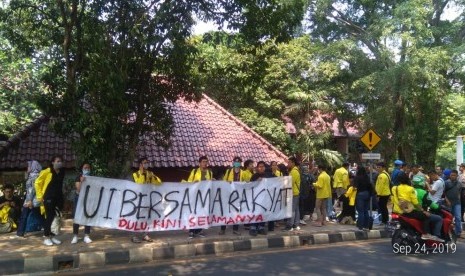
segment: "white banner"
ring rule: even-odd
[[[77,224],[140,232],[160,231],[185,229],[206,228],[213,226],[253,223],[278,220],[291,217],[292,211],[292,188],[291,177],[266,178],[259,181],[246,183],[242,182],[210,181],[205,181],[194,183],[174,183],[166,182],[159,186],[148,184],[137,184],[130,181],[95,177],[88,176],[82,184],[74,220]]]

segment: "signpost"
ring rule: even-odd
[[[371,151],[381,140],[381,138],[374,130],[370,129],[365,132],[365,133],[360,139],[360,141],[364,144],[367,149]]]
[[[363,153],[362,155],[362,159],[369,160],[370,160],[369,165],[370,163],[370,181],[372,185],[374,185],[372,177],[372,171],[373,169],[372,164],[372,160],[377,160],[381,159],[381,154],[379,153],[371,153],[372,149],[376,147],[379,142],[381,141],[381,137],[372,129],[368,129],[362,136],[360,140],[370,152],[368,153]]]
[[[362,153],[362,159],[367,160],[380,160],[381,158],[381,154],[379,153]]]

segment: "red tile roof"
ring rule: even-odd
[[[248,159],[270,161],[286,162],[287,156],[207,96],[205,94],[199,102],[190,102],[180,99],[171,106],[173,111],[174,129],[170,147],[166,149],[156,145],[153,141],[145,140],[141,142],[138,148],[138,156],[146,156],[152,163],[154,167],[189,167],[198,165],[198,158],[204,154],[208,157],[212,166],[226,166],[230,165],[234,156],[240,156],[244,160]],[[25,169],[28,160],[33,158],[44,164],[55,154],[62,155],[68,168],[74,167],[75,156],[72,152],[69,140],[57,136],[48,127],[49,118],[42,116],[29,126],[8,140],[4,146],[0,145],[0,169]]]

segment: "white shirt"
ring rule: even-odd
[[[438,202],[441,198],[443,194],[445,185],[444,180],[441,178],[440,178],[434,182],[431,188],[433,190],[437,192],[433,195],[430,192],[427,197],[435,203],[439,203]]]

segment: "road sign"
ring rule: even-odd
[[[371,129],[370,129],[365,132],[365,133],[360,139],[361,142],[365,145],[368,150],[372,150],[381,140],[381,136],[377,135],[375,131]]]
[[[362,153],[362,159],[367,160],[380,160],[381,158],[381,154],[379,153]]]

